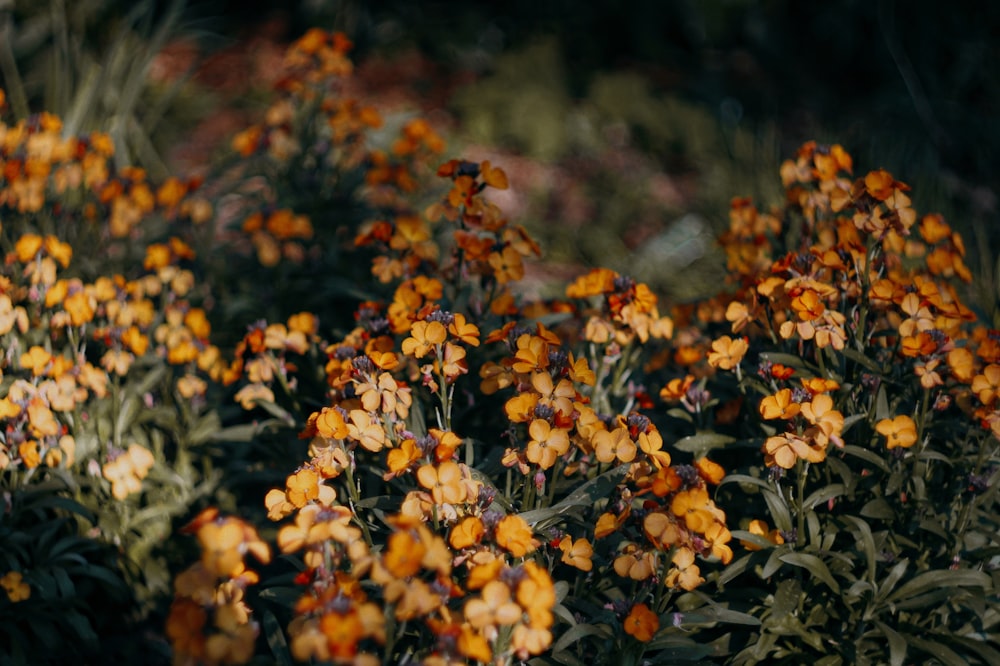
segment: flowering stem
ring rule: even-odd
[[[796,462],[796,479],[797,487],[795,500],[796,516],[796,543],[804,542],[805,536],[804,494],[809,467],[809,463],[799,458]]]

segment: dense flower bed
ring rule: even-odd
[[[286,75],[262,123],[236,135],[231,160],[206,182],[177,179],[152,184],[139,169],[117,166],[107,136],[64,137],[59,119],[45,114],[0,127],[0,211],[6,255],[0,292],[0,331],[4,341],[0,473],[8,508],[0,525],[0,623],[15,661],[32,662],[31,639],[71,632],[95,655],[109,650],[98,585],[106,585],[137,620],[172,592],[165,629],[176,663],[512,663],[534,659],[565,664],[674,662],[996,663],[1000,336],[978,324],[955,283],[971,280],[961,239],[939,215],[917,216],[902,182],[880,169],[858,177],[844,148],[808,143],[780,169],[787,200],[770,211],[734,198],[722,243],[731,280],[713,300],[667,308],[646,285],[607,269],[592,269],[566,286],[564,298],[531,303],[521,295],[526,263],[542,256],[527,230],[509,221],[490,195],[509,186],[498,164],[441,158],[443,139],[421,118],[387,118],[343,93],[351,71],[348,39],[313,29],[288,50]]]

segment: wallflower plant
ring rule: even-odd
[[[532,303],[521,295],[526,266],[542,253],[527,230],[509,221],[493,195],[510,187],[506,172],[492,162],[438,158],[444,143],[426,120],[388,118],[346,93],[352,68],[347,37],[312,29],[290,48],[277,97],[261,122],[238,133],[215,182],[171,178],[156,184],[140,169],[115,165],[113,142],[105,135],[64,136],[61,119],[46,113],[0,125],[0,219],[5,260],[0,276],[0,337],[4,344],[0,390],[0,476],[7,508],[0,519],[0,624],[15,662],[30,663],[33,638],[60,657],[57,637],[68,631],[93,655],[114,653],[101,610],[112,601],[136,616],[153,613],[170,585],[164,629],[175,663],[618,663],[998,663],[996,585],[1000,343],[963,302],[959,283],[971,279],[961,239],[939,215],[917,216],[905,185],[881,169],[858,177],[844,148],[807,143],[781,169],[786,202],[765,213],[746,198],[733,199],[722,244],[731,279],[725,294],[669,309],[641,281],[598,267],[575,278],[561,298]]]

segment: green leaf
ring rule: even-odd
[[[818,557],[812,554],[796,552],[790,552],[780,556],[780,559],[787,564],[804,568],[817,578],[826,584],[833,591],[839,594],[840,590],[839,586],[831,574],[826,564]]]
[[[658,639],[654,638],[645,648],[643,663],[654,664],[672,664],[692,662],[697,662],[713,654],[715,650],[712,646],[698,643],[691,639],[672,635],[667,635]],[[649,652],[656,652],[655,657],[651,660],[644,658]]]
[[[283,424],[289,427],[296,427],[296,422],[294,416],[282,407],[271,401],[260,399],[255,400],[256,406],[265,410]]]
[[[845,445],[842,450],[846,455],[850,455],[861,459],[877,467],[887,473],[890,471],[889,465],[882,457],[869,449],[860,447],[855,445]]]
[[[777,352],[761,352],[759,356],[761,360],[768,361],[787,366],[792,368],[808,370],[814,375],[818,375],[818,368],[806,362],[802,357],[792,354]]]
[[[533,510],[521,513],[520,516],[530,525],[534,526],[541,522],[566,513],[576,508],[584,506],[592,506],[600,499],[605,499],[609,497],[611,492],[618,484],[628,470],[628,465],[620,465],[586,482],[565,498],[551,507]]]
[[[711,450],[721,448],[737,440],[733,437],[713,432],[703,432],[682,438],[673,444],[673,448],[690,453],[697,459],[703,457]]]
[[[769,489],[762,492],[772,518],[777,529],[786,533],[792,531],[792,519],[789,509],[784,500],[778,493],[773,490]]]
[[[274,657],[276,662],[282,666],[292,666],[293,663],[284,634],[278,621],[274,614],[269,609],[262,609],[262,620],[266,638],[268,644]]]
[[[774,600],[771,608],[773,617],[779,621],[797,609],[802,593],[801,585],[797,579],[789,579],[780,582],[774,595]]]
[[[849,515],[845,515],[841,518],[852,525],[859,545],[866,558],[867,566],[866,577],[869,582],[875,584],[876,564],[876,549],[873,535],[870,527],[867,522],[855,516]]]
[[[846,432],[858,422],[866,420],[868,415],[864,413],[850,415],[845,417],[841,431],[841,435],[846,434]]]
[[[893,566],[885,577],[879,584],[876,600],[879,605],[883,603],[888,595],[891,593],[895,586],[902,578],[905,574],[909,563],[909,559],[902,559]]]
[[[860,513],[863,517],[890,521],[895,518],[895,512],[889,503],[883,498],[875,498],[866,503],[861,509]]]
[[[760,572],[760,577],[765,580],[769,578],[780,569],[783,564],[782,555],[789,554],[791,548],[786,544],[777,547],[772,551]]]
[[[603,625],[599,625],[580,623],[564,632],[556,643],[552,646],[552,651],[556,653],[560,652],[577,642],[589,636],[595,636],[602,640],[612,639],[614,636],[610,629]]]
[[[840,351],[845,357],[862,365],[878,375],[884,374],[883,369],[878,363],[857,350],[845,347],[844,349]]]
[[[918,575],[901,586],[886,599],[890,603],[898,602],[936,589],[956,587],[977,587],[984,590],[989,589],[992,584],[992,578],[984,572],[966,569],[957,570],[936,570],[928,571]]]
[[[968,660],[963,658],[945,645],[936,641],[926,640],[914,635],[909,635],[908,640],[909,644],[935,657],[948,666],[967,666]]]
[[[748,542],[759,547],[760,549],[765,550],[776,547],[776,544],[761,535],[752,533],[745,530],[734,530],[730,532],[732,537],[739,540]]]
[[[886,638],[889,645],[889,656],[890,666],[902,666],[905,660],[907,649],[907,642],[900,634],[883,623],[876,620],[874,623]]]
[[[811,493],[805,500],[804,507],[808,509],[812,509],[819,505],[844,494],[846,489],[842,483],[830,484]]]

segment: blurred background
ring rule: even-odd
[[[121,159],[144,166],[155,175],[203,169],[238,128],[261,117],[287,44],[312,26],[344,30],[355,43],[356,91],[387,114],[426,115],[449,139],[449,155],[492,159],[510,174],[513,188],[499,204],[542,241],[547,260],[534,268],[540,292],[594,264],[608,266],[649,282],[677,302],[717,290],[724,267],[713,240],[726,225],[730,197],[751,196],[762,208],[780,202],[779,164],[807,140],[841,144],[854,156],[856,174],[883,167],[910,186],[918,213],[941,212],[965,236],[979,292],[970,300],[993,307],[1000,232],[997,228],[1000,7],[997,3],[865,0],[806,3],[793,0],[474,1],[334,0],[190,0],[186,2],[130,2],[122,0],[0,0],[0,73],[12,108],[59,112],[73,129],[103,128],[126,146]]]

